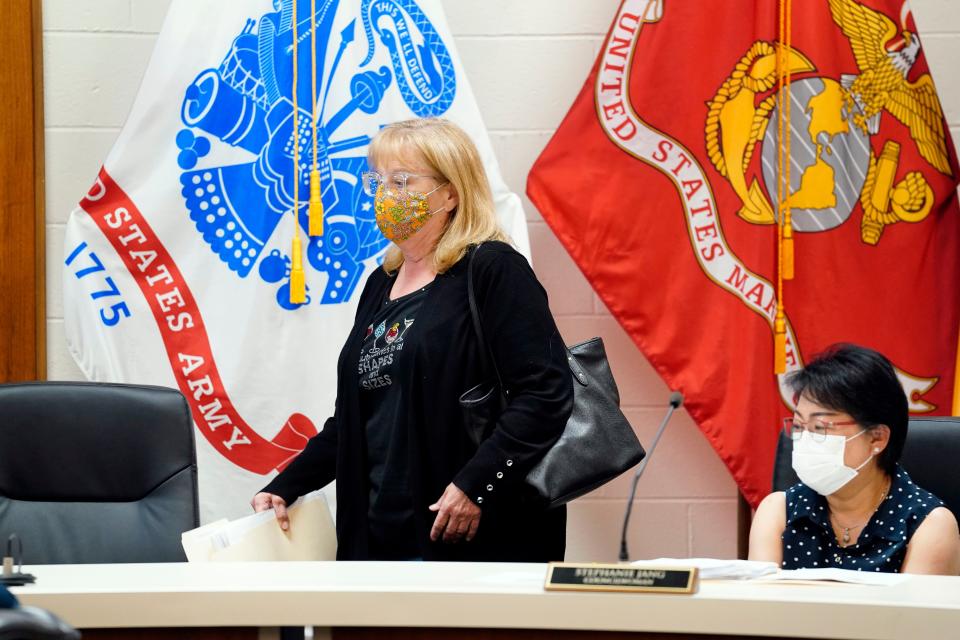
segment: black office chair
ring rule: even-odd
[[[960,417],[928,417],[909,419],[908,433],[900,463],[916,484],[938,496],[955,515],[960,515],[960,476],[956,471],[957,462],[960,458]],[[782,432],[778,441],[773,480],[773,491],[782,491],[799,481],[791,465],[792,448],[793,442]]]
[[[15,609],[6,609],[0,610],[0,640],[79,640],[82,636],[77,630],[50,612],[34,607],[20,607]]]
[[[158,387],[86,383],[39,382],[0,385],[0,541],[15,531],[23,542],[23,564],[159,562],[185,561],[179,534],[199,525],[196,459],[192,420],[186,400],[177,390]]]

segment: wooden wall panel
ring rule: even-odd
[[[5,35],[0,44],[0,85],[4,90],[0,106],[0,382],[45,379],[45,304],[44,223],[42,59],[41,0],[4,0]]]

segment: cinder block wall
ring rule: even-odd
[[[135,95],[170,0],[43,0],[46,144],[48,378],[77,380],[83,377],[65,348],[60,278],[66,217],[90,184],[121,127]],[[620,0],[442,0],[461,58],[478,100],[507,183],[522,195],[529,168],[560,122],[587,75]],[[633,557],[692,556],[734,557],[736,550],[736,486],[688,416],[682,410],[672,423],[638,490],[630,536]],[[607,343],[626,413],[646,444],[652,439],[669,391],[609,313],[524,195],[536,271],[548,290],[563,335],[569,343],[601,334]],[[952,72],[953,56],[960,55],[960,15],[949,0],[915,0],[912,4],[953,136],[960,130],[960,77]],[[568,559],[615,560],[628,482],[625,477],[570,505]]]

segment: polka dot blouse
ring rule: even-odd
[[[932,510],[944,505],[940,499],[915,485],[907,473],[898,465],[887,496],[864,527],[856,543],[842,548],[837,542],[830,523],[826,499],[801,482],[786,490],[786,526],[782,535],[783,569],[834,567],[853,570],[899,573],[912,534]],[[851,531],[852,539],[857,531]]]

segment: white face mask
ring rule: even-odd
[[[850,482],[865,465],[874,457],[873,453],[858,467],[852,468],[845,465],[844,460],[845,443],[849,440],[853,440],[866,432],[862,431],[848,439],[841,435],[826,435],[822,442],[815,441],[811,433],[805,431],[800,438],[793,441],[792,466],[801,481],[818,493],[825,496],[832,494]]]

